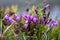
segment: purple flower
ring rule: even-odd
[[[48,19],[41,18],[40,21],[42,24],[46,25],[48,23]]]
[[[50,4],[48,4],[44,7],[50,9]]]
[[[33,20],[34,16],[32,14],[30,17],[31,22]]]
[[[10,14],[6,14],[4,18],[6,20],[12,23],[14,23],[14,20],[8,15]]]
[[[41,18],[40,21],[42,24],[45,24],[44,18]]]
[[[21,18],[16,15],[18,14],[14,14],[14,18],[19,21],[20,19]]]
[[[25,30],[26,28],[27,30],[28,25],[26,22],[24,25]]]
[[[25,20],[27,18],[27,14],[22,14],[22,16]]]
[[[17,16],[17,14],[14,14],[15,19]]]
[[[20,19],[20,17],[18,17],[15,19],[19,21]]]
[[[25,29],[27,29],[28,25],[28,20],[26,20],[24,26]]]
[[[8,21],[12,23],[14,23],[14,21],[10,16],[8,20]]]
[[[30,23],[32,19],[32,16],[29,14],[26,15],[26,21],[27,19]]]
[[[34,23],[37,23],[38,21],[38,17],[34,17],[33,20]]]
[[[38,9],[35,9],[35,13],[38,14]]]
[[[28,23],[28,20],[26,20],[25,23]]]
[[[37,20],[38,22],[38,17],[34,16],[31,14],[26,14],[25,16],[25,13],[22,17],[26,19],[27,21],[28,19],[28,23],[29,22],[33,21],[35,24]]]
[[[10,19],[9,18],[9,14],[6,14],[4,18],[6,20]]]
[[[51,20],[48,24],[49,27],[58,26],[58,22],[55,20]]]
[[[27,16],[27,20],[30,20],[30,15],[29,14],[25,15]]]
[[[22,17],[30,22],[31,22],[31,15],[29,14],[23,14]]]
[[[30,21],[31,19],[32,21],[33,15],[29,14],[23,14],[22,17],[25,18],[25,19]]]

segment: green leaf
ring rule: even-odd
[[[38,16],[40,18],[42,18],[43,14],[42,13],[42,9],[39,9]]]
[[[30,14],[35,13],[31,10],[30,9],[28,13]]]

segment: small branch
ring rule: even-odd
[[[0,26],[1,24],[0,28],[1,32],[0,30],[0,38],[2,35],[2,18],[0,21],[1,22]]]
[[[10,29],[13,24],[11,24],[11,25],[7,27],[5,31],[3,32],[3,36],[5,34],[8,29],[9,31],[9,27]]]

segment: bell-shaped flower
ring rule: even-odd
[[[9,18],[9,14],[6,14],[4,17],[5,20],[8,20]]]
[[[58,26],[58,22],[56,20],[52,20],[50,21],[49,21],[48,25],[49,27]]]
[[[26,20],[24,24],[24,28],[27,29],[28,27],[28,20]]]
[[[36,23],[38,22],[38,17],[35,16],[33,19],[33,22]]]
[[[18,20],[19,22],[20,19],[21,18],[16,15],[18,14],[14,14],[15,21],[16,20]]]
[[[48,4],[44,7],[50,9],[50,4]]]
[[[8,21],[12,23],[14,23],[14,21],[10,16],[8,20]]]

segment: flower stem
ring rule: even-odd
[[[9,31],[9,27],[10,29],[13,24],[11,24],[11,25],[7,27],[5,31],[4,30],[3,35],[7,32],[8,29]]]

